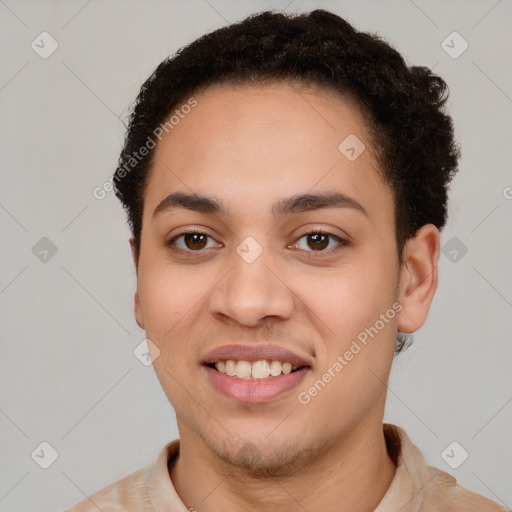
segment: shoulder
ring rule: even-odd
[[[64,512],[98,512],[98,510],[105,512],[154,512],[152,500],[161,500],[165,498],[164,494],[172,494],[167,465],[170,457],[176,457],[179,452],[179,439],[167,444],[163,447],[155,460],[149,464],[86,497]]]
[[[385,424],[384,431],[388,445],[388,452],[394,455],[398,461],[396,477],[391,486],[390,498],[402,500],[405,504],[405,510],[432,511],[442,510],[444,512],[508,512],[507,508],[502,506],[494,501],[461,486],[453,476],[442,470],[426,464],[423,455],[419,449],[411,440],[403,429],[395,425]]]
[[[437,468],[427,466],[430,474],[430,480],[424,488],[423,501],[425,510],[443,510],[443,512],[479,512],[483,511],[490,512],[507,512],[508,509],[494,501],[461,486],[453,476]]]
[[[65,512],[96,512],[100,510],[103,512],[126,512],[134,510],[144,511],[144,504],[148,502],[147,488],[145,484],[147,468],[142,468],[88,496]]]

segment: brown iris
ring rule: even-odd
[[[311,248],[322,249],[323,249],[328,246],[329,242],[329,238],[327,235],[320,233],[317,233],[308,235],[308,244]],[[309,240],[314,240],[314,244],[312,245],[309,244]]]
[[[190,249],[202,249],[206,245],[207,241],[207,236],[203,234],[199,233],[188,233],[184,235],[184,241],[186,246]]]

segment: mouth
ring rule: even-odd
[[[225,397],[226,396],[238,402],[249,404],[259,404],[271,401],[290,391],[300,383],[312,367],[312,363],[307,359],[281,347],[270,344],[261,343],[256,345],[228,345],[215,349],[207,355],[202,364],[213,387]]]

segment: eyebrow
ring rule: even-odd
[[[272,206],[272,214],[277,221],[288,215],[328,208],[350,208],[360,212],[368,217],[369,215],[365,208],[357,201],[351,197],[339,192],[326,192],[314,194],[307,193],[295,195],[278,201]],[[181,192],[173,192],[161,201],[154,210],[152,215],[153,219],[159,214],[170,211],[177,208],[182,208],[208,214],[222,216],[227,216],[228,212],[227,208],[221,201],[216,198],[197,194],[188,194]]]

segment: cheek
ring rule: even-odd
[[[164,262],[154,259],[147,259],[139,264],[138,286],[140,304],[148,337],[153,336],[157,341],[172,337],[174,329],[179,327],[179,323],[184,319],[188,312],[193,313],[193,306],[197,303],[204,292],[201,286],[201,281],[198,277],[184,275]]]
[[[207,329],[202,327],[201,320],[204,315],[204,309],[208,299],[208,295],[218,280],[218,275],[214,272],[203,269],[179,268],[160,257],[151,259],[147,258],[140,266],[138,282],[138,288],[146,335],[160,350],[159,356],[154,363],[154,367],[164,388],[174,393],[175,382],[172,376],[179,377],[180,381],[185,379],[187,375],[197,372],[197,342],[201,342]]]
[[[180,290],[177,281],[169,281],[162,277],[146,281],[143,285],[139,286],[139,292],[146,328],[154,333],[159,333],[160,336],[163,335],[177,323],[184,315],[186,311],[185,306],[187,299]]]
[[[194,305],[198,305],[199,300],[202,295],[197,287],[199,280],[189,279],[170,267],[166,263],[146,261],[144,266],[140,265],[138,285],[141,307],[144,318],[146,337],[154,343],[159,349],[159,356],[152,362],[156,374],[171,403],[180,403],[189,399],[179,383],[185,380],[185,375],[192,373],[192,352],[193,344],[190,339],[190,331],[187,323],[195,313]]]
[[[366,327],[373,324],[392,304],[394,296],[394,289],[395,283],[390,272],[377,262],[372,263],[374,264],[353,266],[349,269],[341,269],[323,277],[308,281],[308,287],[301,292],[307,304],[323,319],[327,326],[344,339],[353,336]]]

